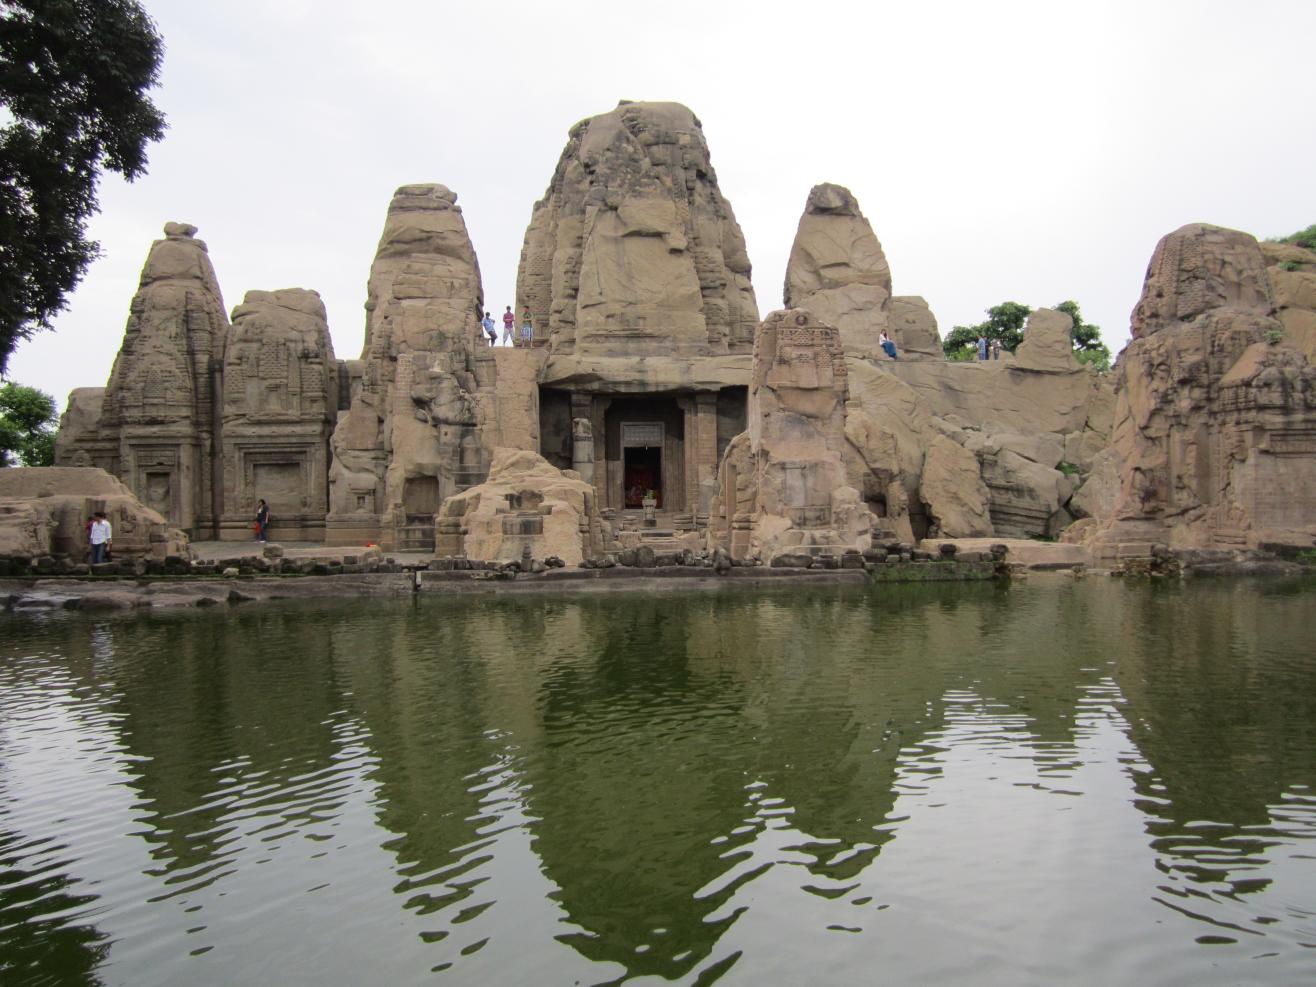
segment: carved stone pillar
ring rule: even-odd
[[[584,481],[592,485],[594,481],[594,459],[595,451],[592,421],[586,417],[575,417],[572,424],[572,467]]]
[[[695,447],[693,478],[690,482],[694,492],[688,503],[690,512],[702,520],[701,527],[706,525],[711,500],[716,490],[717,463],[717,393],[700,393],[695,396],[694,434],[687,430],[687,443]]]

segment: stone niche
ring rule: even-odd
[[[768,563],[781,554],[838,555],[847,550],[868,548],[874,521],[858,490],[848,484],[844,459],[847,447],[846,430],[847,366],[839,329],[821,324],[808,312],[796,309],[774,312],[760,325],[755,338],[753,373],[748,396],[748,430],[731,441],[720,463],[716,493],[711,503],[710,545],[726,547],[736,559],[757,558]]]
[[[228,539],[249,539],[258,498],[267,500],[271,516],[271,538],[321,541],[328,500],[328,440],[337,415],[339,373],[329,335],[324,306],[317,293],[300,289],[249,292],[233,313],[224,355],[222,439],[225,511],[222,518],[221,536]]]

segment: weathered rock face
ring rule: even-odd
[[[1018,369],[1052,373],[1071,373],[1083,369],[1073,353],[1072,334],[1073,320],[1067,313],[1050,309],[1037,309],[1029,316],[1025,329],[1023,340],[1016,349],[1014,366]]]
[[[940,334],[936,320],[926,301],[921,296],[893,296],[890,305],[890,325],[889,332],[896,343],[900,360],[944,360]]]
[[[170,222],[164,228],[165,238],[152,244],[130,312],[123,343],[112,370],[98,422],[91,428],[86,403],[66,420],[74,431],[56,444],[58,465],[97,466],[118,475],[145,503],[179,527],[190,530],[213,527],[218,512],[213,483],[216,462],[213,363],[221,357],[228,324],[220,291],[204,242],[195,238],[195,226]]]
[[[784,303],[787,308],[806,308],[823,324],[838,327],[847,356],[880,359],[879,334],[890,324],[891,272],[880,244],[850,191],[840,185],[822,184],[811,188],[789,258],[784,289]]]
[[[754,368],[749,395],[748,428],[744,439],[733,442],[719,469],[719,496],[713,499],[714,538],[737,558],[758,557],[767,563],[780,554],[838,554],[849,548],[867,548],[873,520],[858,490],[845,483],[847,366],[838,330],[821,324],[802,309],[774,312],[760,326],[755,338]]]
[[[882,370],[900,379],[924,402],[936,431],[976,454],[988,495],[993,534],[1004,537],[1055,535],[1071,518],[1064,508],[1077,483],[1085,479],[1099,452],[1108,445],[1114,410],[1114,391],[1109,375],[1092,374],[1072,357],[1069,333],[1072,320],[1064,313],[1039,309],[1030,321],[1025,336],[1029,346],[1018,360],[969,363],[900,361],[882,364]],[[880,401],[865,410],[874,419],[886,421],[892,414]],[[918,499],[930,509],[926,524],[936,523],[931,506],[937,500],[921,493]],[[923,449],[928,450],[933,436],[924,430],[920,440]],[[911,513],[917,538],[922,536],[918,515]]]
[[[320,537],[327,507],[328,439],[337,416],[339,377],[322,301],[317,293],[298,288],[273,291],[251,291],[234,311],[224,350],[222,429],[224,526],[233,538],[247,537],[258,499],[266,499],[279,538],[294,539]]]
[[[604,530],[600,519],[594,487],[573,471],[558,470],[536,453],[523,450],[497,448],[486,482],[446,499],[436,521],[435,554],[484,561],[519,561],[529,549],[530,558],[541,560],[555,555],[569,565],[577,565],[584,559],[601,557],[604,545]]]
[[[1165,330],[1176,330],[1209,312],[1219,309],[1230,309],[1268,314],[1274,306],[1265,267],[1265,260],[1254,238],[1245,233],[1202,224],[1191,224],[1163,238],[1154,252],[1147,271],[1142,294],[1131,316],[1132,339],[1141,339]]]
[[[483,481],[497,436],[493,386],[496,374],[493,350],[484,342],[479,326],[482,292],[479,268],[455,194],[441,184],[399,187],[391,203],[369,280],[366,339],[357,382],[353,381],[351,404],[333,432],[328,541],[347,544],[377,537],[385,548],[432,548],[432,518],[445,498]]]
[[[1271,540],[1311,546],[1316,525],[1316,372],[1302,353],[1283,344],[1286,328],[1273,316],[1274,298],[1263,254],[1254,239],[1245,234],[1204,225],[1189,225],[1163,238],[1154,253],[1132,322],[1134,339],[1119,357],[1113,448],[1120,464],[1120,497],[1115,522],[1099,529],[1095,538],[1105,544],[1164,540],[1179,546],[1253,547]]]
[[[993,534],[992,521],[988,511],[988,490],[982,478],[977,457],[967,449],[943,435],[937,435],[929,447],[922,472],[921,494],[930,515],[937,519],[939,537],[947,538],[985,537]]]
[[[13,467],[0,470],[0,555],[21,557],[64,556],[81,561],[89,552],[85,523],[95,511],[105,511],[112,526],[115,556],[128,558],[145,557],[163,560],[167,555],[189,556],[188,539],[183,532],[168,525],[164,517],[142,504],[122,482],[99,468],[46,467],[30,468]]]
[[[884,534],[910,545],[927,530],[928,524],[920,491],[926,451],[935,434],[930,406],[911,388],[884,368],[862,360],[847,360],[848,392],[845,427],[849,447],[845,457],[848,484],[858,490]]]
[[[1120,489],[1119,465],[1113,450],[1104,449],[1095,456],[1091,469],[1082,485],[1075,493],[1067,506],[1070,512],[1077,518],[1112,518],[1119,506]]]
[[[683,362],[704,357],[749,353],[758,316],[743,237],[730,206],[720,192],[699,121],[686,107],[672,103],[623,103],[614,110],[574,125],[544,199],[535,205],[523,248],[517,282],[518,310],[530,312],[539,333],[546,329],[551,356],[544,377],[549,382],[593,375],[608,378],[611,359],[624,361],[614,372],[623,378],[637,357]],[[672,366],[669,372],[678,378],[689,371]]]
[[[1020,425],[1011,427],[971,423],[955,415],[931,420],[936,431],[975,457],[982,490],[964,482],[962,467],[956,474],[959,499],[974,505],[980,492],[985,492],[984,508],[990,516],[989,534],[1012,539],[1040,535],[1055,535],[1074,519],[1065,508],[1078,480],[1059,469],[1067,446],[1061,436]],[[929,521],[938,526],[938,534],[947,538],[947,517],[956,528],[962,526],[963,510],[944,516],[937,511],[939,488],[925,475],[920,496],[928,507]],[[959,465],[965,457],[943,449],[942,458]]]
[[[117,460],[117,442],[110,438],[102,438],[99,431],[103,412],[105,387],[83,387],[70,392],[66,408],[61,417],[55,441],[55,463],[64,466],[88,466],[95,462],[98,467],[109,469]]]
[[[1283,324],[1285,345],[1304,353],[1309,362],[1316,362],[1316,253],[1290,244],[1262,243],[1260,247],[1268,265],[1267,272],[1276,308],[1275,316]]]

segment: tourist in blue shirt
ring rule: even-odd
[[[492,346],[496,344],[496,329],[495,324],[487,310],[484,317],[481,321],[481,325],[489,340],[489,344]]]

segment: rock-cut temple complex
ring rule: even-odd
[[[405,185],[394,194],[367,282],[365,347],[357,360],[336,356],[319,295],[306,289],[250,290],[230,314],[198,230],[172,221],[151,247],[107,386],[74,390],[56,443],[59,467],[99,467],[169,526],[195,539],[248,540],[258,497],[271,504],[274,538],[436,552],[437,556],[491,560],[555,554],[572,564],[637,547],[646,536],[668,547],[759,561],[860,551],[883,539],[1046,536],[1082,543],[1113,557],[1149,544],[1237,550],[1316,545],[1316,254],[1203,224],[1175,230],[1156,247],[1132,321],[1132,339],[1111,374],[1097,374],[1074,360],[1067,314],[1036,311],[1016,352],[982,364],[945,361],[933,312],[921,296],[894,294],[892,267],[853,194],[837,184],[805,189],[780,309],[761,320],[745,243],[696,116],[676,103],[626,103],[574,125],[542,200],[533,207],[518,266],[516,310],[534,318],[535,346],[490,347],[478,327],[484,307],[480,270],[455,193],[440,184]],[[897,344],[895,361],[878,344],[883,331]]]

